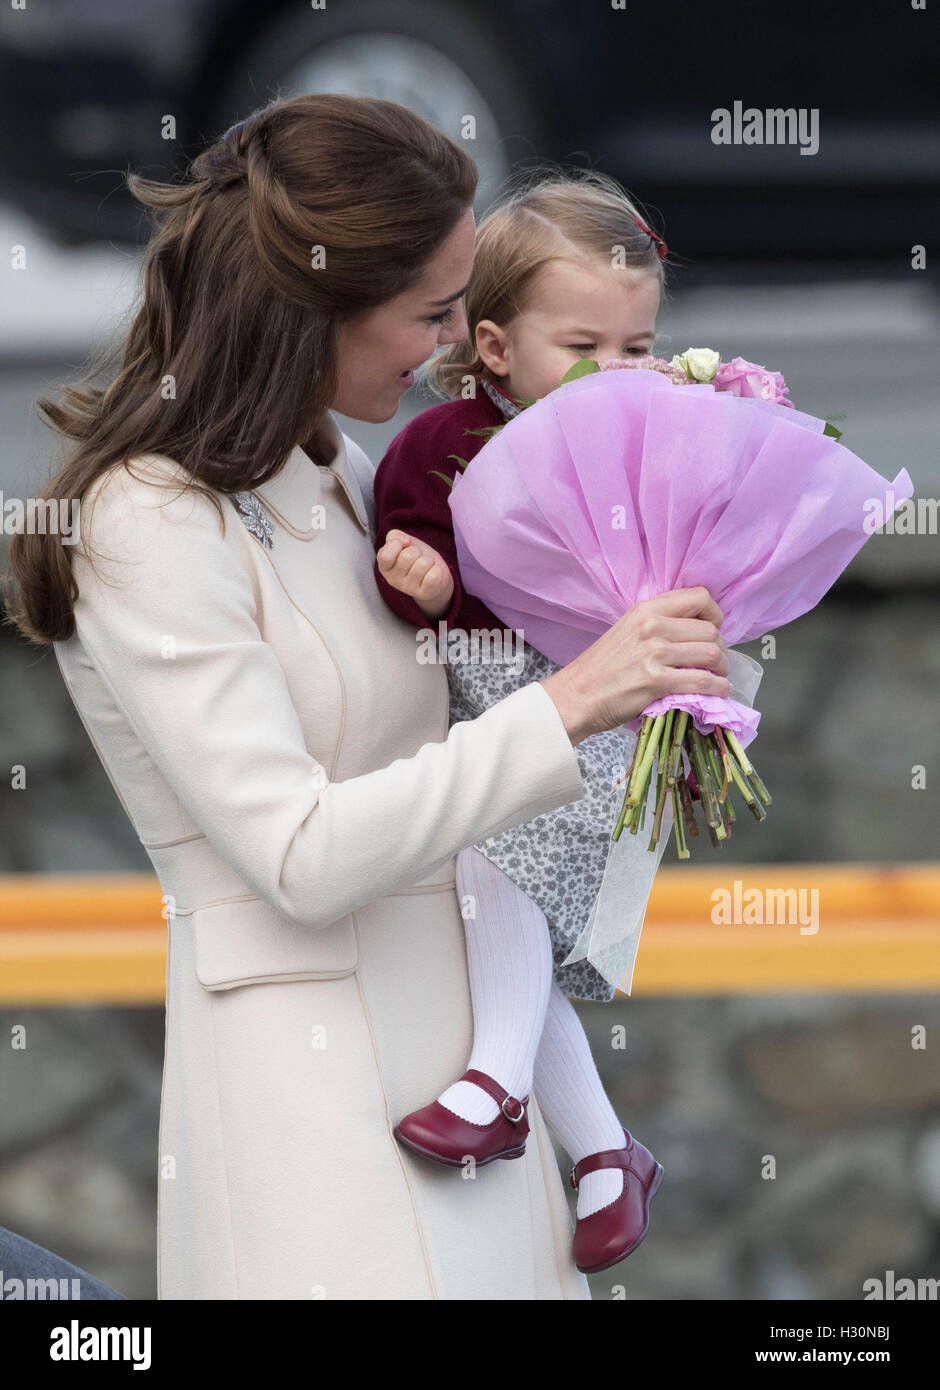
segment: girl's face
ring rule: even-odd
[[[351,418],[378,423],[394,417],[402,395],[413,382],[413,371],[431,356],[438,346],[466,338],[468,330],[461,302],[472,268],[475,244],[475,226],[472,208],[468,208],[452,232],[427,262],[421,278],[414,286],[355,319],[343,322],[337,329],[338,382],[331,408]]]
[[[501,389],[517,399],[538,399],[557,388],[567,370],[579,359],[642,356],[651,352],[661,294],[660,273],[641,268],[612,269],[605,260],[579,262],[559,260],[544,265],[535,278],[526,308],[503,329],[488,319],[476,325],[476,350]]]

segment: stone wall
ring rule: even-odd
[[[934,1046],[940,1030],[940,998],[924,996],[637,999],[579,1006],[604,1083],[621,1120],[658,1158],[665,1170],[645,1242],[627,1261],[590,1279],[594,1299],[863,1299],[867,1279],[940,1277],[940,1077]],[[164,1014],[157,1008],[8,1010],[0,1011],[0,1037],[4,1038],[0,1132],[0,1223],[43,1244],[135,1299],[155,1298],[156,1164]],[[13,1053],[7,1042],[14,1024],[26,1026],[27,1048]],[[911,1048],[911,1029],[920,1023],[927,1028],[927,1050]],[[612,1048],[612,1028],[626,1027],[626,1049]],[[559,1165],[565,1174],[571,1160],[558,1148]]]

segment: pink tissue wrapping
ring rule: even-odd
[[[744,748],[755,738],[761,716],[760,712],[730,697],[709,696],[691,693],[663,697],[646,706],[642,716],[628,722],[623,726],[638,733],[643,717],[647,715],[654,717],[673,708],[687,710],[691,715],[696,728],[704,734],[712,732],[716,724],[733,732]]]
[[[736,397],[707,385],[684,389],[656,371],[603,371],[571,381],[527,408],[496,434],[457,477],[449,497],[460,571],[466,591],[480,598],[509,627],[522,629],[526,641],[560,665],[572,660],[635,604],[674,589],[704,584],[723,610],[722,634],[729,647],[766,634],[814,608],[866,541],[866,508],[881,504],[883,521],[914,489],[904,468],[891,483],[824,431],[824,420],[767,400]],[[755,736],[760,714],[737,700],[693,694],[670,695],[649,704],[643,714],[687,708],[701,732],[710,732],[716,722],[733,730],[745,747]],[[637,730],[641,716],[622,727]]]

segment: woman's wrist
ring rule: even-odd
[[[583,692],[578,689],[576,677],[572,673],[570,666],[565,666],[539,682],[545,689],[555,704],[572,744],[575,745],[590,735],[601,731],[592,714],[590,701]]]

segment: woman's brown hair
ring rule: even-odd
[[[437,394],[447,399],[456,398],[473,382],[489,379],[490,374],[475,348],[476,324],[486,318],[503,327],[524,310],[538,271],[551,260],[605,259],[609,265],[647,269],[665,279],[659,244],[643,226],[639,208],[616,181],[598,171],[541,164],[517,178],[507,193],[488,211],[478,226],[473,271],[464,302],[469,337],[444,348],[420,374]]]
[[[82,384],[64,387],[64,401],[37,400],[41,420],[79,445],[42,493],[42,499],[80,499],[105,470],[147,453],[163,454],[184,466],[187,486],[211,496],[222,515],[215,492],[250,490],[277,474],[295,445],[313,439],[335,393],[335,328],[406,290],[420,277],[425,262],[472,204],[478,175],[474,163],[460,147],[398,102],[316,93],[272,101],[229,130],[194,159],[184,182],[162,183],[128,173],[126,183],[136,200],[154,210],[152,234],[142,256],[143,297],[124,339],[94,358]],[[60,536],[19,531],[11,540],[8,621],[34,642],[65,640],[73,634],[77,585]],[[91,386],[91,379],[119,362],[117,373],[106,388]]]

